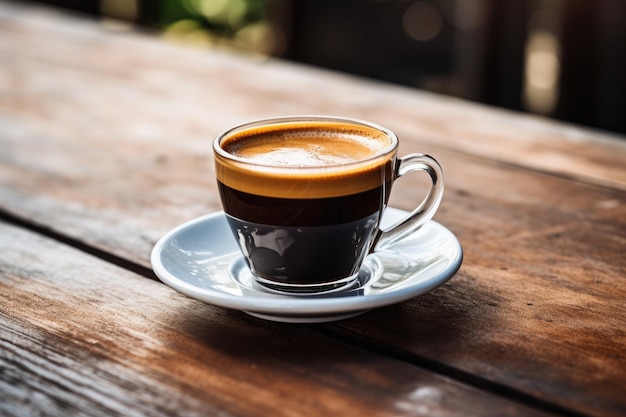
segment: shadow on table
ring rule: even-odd
[[[475,339],[477,332],[498,322],[498,307],[504,300],[492,293],[484,293],[484,289],[469,280],[458,277],[439,289],[399,304],[374,310],[356,318],[336,323],[333,327],[333,332],[346,333],[351,337],[366,344],[371,343],[374,349],[389,347],[415,353],[435,352],[439,353],[454,352],[464,349]]]
[[[365,346],[369,351],[374,346],[400,347],[409,350],[458,350],[463,341],[471,338],[470,333],[476,331],[475,322],[492,323],[496,320],[497,300],[490,294],[488,298],[469,282],[452,282],[430,293],[399,304],[374,310],[352,319],[325,324],[305,325],[278,323],[254,318],[242,312],[220,308],[194,302],[194,307],[169,314],[169,325],[177,329],[198,344],[212,350],[217,349],[223,355],[236,357],[240,360],[256,362],[261,359],[264,364],[275,362],[285,364],[306,361],[355,361],[354,350]],[[477,300],[491,299],[487,304]]]

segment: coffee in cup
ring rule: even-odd
[[[431,157],[416,154],[397,159],[398,138],[391,131],[367,122],[349,119],[313,116],[272,119],[250,123],[230,129],[217,137],[214,142],[216,174],[221,201],[230,228],[255,279],[269,289],[292,293],[315,293],[339,289],[353,282],[366,255],[376,247],[387,245],[416,229],[431,218],[439,204],[443,188],[441,167]],[[413,170],[428,171],[434,184],[421,205],[405,219],[387,231],[380,231],[379,225],[395,179]]]

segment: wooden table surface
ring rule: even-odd
[[[319,69],[223,51],[197,50],[168,43],[148,34],[109,31],[97,22],[51,9],[0,2],[0,416],[170,416],[200,416],[625,416],[626,408],[626,138]],[[162,284],[151,271],[149,257],[154,244],[165,232],[190,219],[219,210],[210,144],[213,136],[233,125],[259,118],[297,114],[329,114],[366,119],[389,127],[401,137],[400,153],[420,152],[434,155],[446,172],[446,193],[435,219],[451,230],[463,245],[465,256],[461,269],[447,284],[427,294],[344,321],[307,325],[274,323],[191,299]],[[417,178],[398,181],[391,204],[409,210],[416,202],[409,190],[420,185]]]

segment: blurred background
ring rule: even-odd
[[[626,0],[214,0],[39,0],[38,3],[50,4],[88,14],[114,30],[132,30],[147,31],[172,41],[199,48],[220,48],[280,58],[341,71],[510,109],[544,115],[552,118],[623,134],[626,130]]]

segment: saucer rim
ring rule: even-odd
[[[298,319],[313,318],[314,314],[320,318],[325,316],[342,315],[353,312],[365,311],[384,306],[399,303],[431,291],[444,284],[458,272],[463,260],[463,249],[455,235],[443,225],[433,220],[427,222],[442,229],[455,244],[456,250],[450,265],[445,271],[415,285],[384,293],[341,297],[325,297],[307,298],[302,296],[276,295],[276,297],[252,297],[248,295],[236,295],[210,288],[194,285],[170,273],[161,261],[160,256],[166,243],[173,237],[188,229],[224,216],[224,211],[216,211],[190,220],[175,227],[160,238],[153,248],[151,255],[151,265],[154,272],[161,281],[178,292],[205,303],[218,306],[266,316],[274,316],[277,320],[284,321],[288,318]],[[405,210],[388,207],[385,212],[400,216],[408,214]]]

